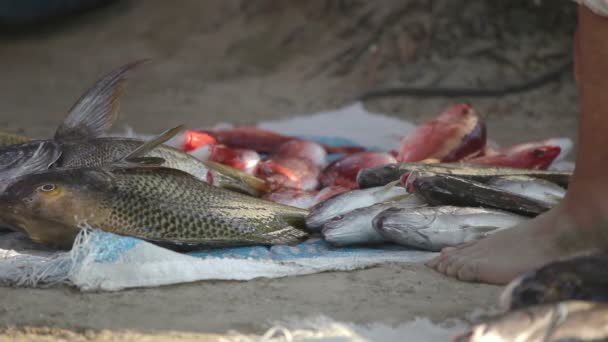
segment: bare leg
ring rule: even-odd
[[[585,7],[579,7],[579,25],[575,40],[575,69],[581,104],[581,114],[579,128],[579,151],[574,175],[565,199],[558,207],[532,220],[474,243],[444,250],[440,256],[426,264],[444,274],[466,281],[478,281],[499,284],[507,283],[519,274],[558,258],[599,249],[608,249],[608,19],[594,14]]]

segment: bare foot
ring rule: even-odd
[[[562,208],[558,207],[536,218],[514,227],[496,233],[484,239],[452,248],[447,248],[442,251],[441,255],[428,262],[427,265],[446,275],[465,281],[475,281],[496,284],[505,284],[522,273],[556,259],[588,250],[593,248],[592,244],[573,227],[564,216]]]
[[[608,17],[600,17],[585,7],[579,7],[578,29],[575,41],[575,70],[581,106],[581,113],[579,129],[579,148],[575,171],[565,198],[559,206],[536,218],[515,227],[501,231],[479,241],[442,251],[441,255],[430,261],[427,265],[446,275],[467,281],[479,281],[497,284],[505,284],[522,273],[556,259],[599,249],[608,250],[608,177],[605,171],[608,167],[608,124],[608,98],[605,94],[608,87],[608,40]]]

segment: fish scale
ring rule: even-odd
[[[84,222],[73,217],[85,218],[89,225],[109,232],[136,237],[177,249],[182,250],[204,247],[251,245],[292,244],[300,241],[308,235],[297,227],[304,228],[304,218],[308,211],[262,200],[209,185],[182,171],[163,167],[116,166],[110,169],[89,168],[54,170],[22,177],[0,197],[0,206],[7,204],[21,215],[28,232],[35,232],[41,242],[55,243],[59,241],[44,241],[45,224],[32,222],[61,222],[61,229],[77,231],[76,227]],[[42,218],[37,212],[35,220],[28,220],[28,215],[36,211],[26,207],[22,198],[34,196],[41,184],[54,184],[61,189],[61,194],[48,201],[44,200],[41,204],[51,210],[44,210]]]

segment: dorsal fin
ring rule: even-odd
[[[114,70],[99,80],[79,98],[69,111],[62,123],[57,129],[54,138],[57,140],[71,140],[95,138],[100,136],[115,123],[118,117],[119,101],[129,72],[149,60],[143,59],[122,66]]]
[[[180,125],[173,128],[166,130],[155,137],[154,137],[141,145],[137,148],[122,158],[121,159],[122,161],[126,161],[139,159],[144,157],[144,155],[158,146],[169,140],[182,131],[186,127],[184,125]]]

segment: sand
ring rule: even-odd
[[[416,85],[473,86],[489,87],[524,80],[561,63],[569,55],[574,13],[568,2],[535,8],[526,1],[498,1],[489,8],[481,2],[435,1],[432,9],[423,1],[384,1],[380,4],[362,1],[271,1],[211,1],[183,0],[178,2],[156,1],[124,1],[55,25],[30,29],[24,33],[1,34],[0,65],[0,128],[47,138],[80,93],[102,74],[119,65],[146,56],[153,60],[135,73],[129,83],[122,104],[123,123],[143,132],[156,133],[180,123],[200,127],[222,122],[252,123],[256,121],[310,113],[351,103],[356,95],[372,86],[400,82]],[[388,265],[352,272],[334,272],[292,278],[238,282],[209,281],[160,288],[131,290],[114,293],[82,293],[67,287],[40,289],[0,288],[0,338],[49,341],[108,340],[217,340],[217,335],[233,329],[246,333],[263,333],[274,321],[290,317],[313,317],[321,314],[344,322],[397,324],[423,315],[437,322],[452,318],[466,318],[477,309],[494,310],[500,287],[456,282],[446,278],[421,265]],[[559,136],[576,137],[577,97],[572,76],[567,73],[554,82],[525,93],[493,98],[399,98],[367,102],[368,108],[418,122],[431,117],[448,104],[458,101],[471,101],[487,121],[490,137],[502,144]]]

